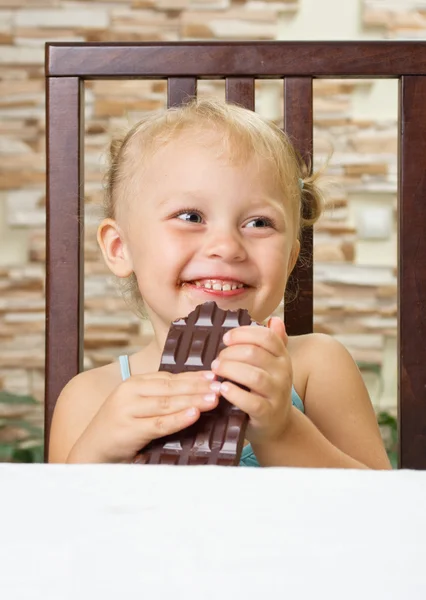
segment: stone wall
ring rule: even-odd
[[[364,27],[379,30],[383,32],[383,37],[391,39],[415,39],[424,40],[426,33],[426,0],[363,0],[362,13],[362,19]]]
[[[43,62],[45,41],[125,41],[213,39],[254,40],[277,40],[281,16],[296,14],[304,0],[273,1],[233,0],[102,0],[94,2],[54,0],[0,0],[0,384],[8,390],[35,395],[41,402],[43,395],[44,337],[44,305],[45,143]],[[335,153],[329,171],[335,182],[329,193],[329,210],[316,228],[315,318],[317,330],[339,335],[366,371],[384,369],[383,359],[386,346],[394,343],[396,328],[396,279],[394,258],[386,264],[360,264],[359,252],[372,234],[364,222],[374,217],[368,204],[354,208],[351,197],[386,198],[381,204],[373,203],[377,216],[390,215],[388,232],[380,233],[384,245],[395,236],[396,167],[396,119],[378,122],[354,117],[352,107],[353,94],[375,85],[369,80],[340,81],[315,81],[315,140],[316,160],[321,163],[332,145]],[[166,105],[166,88],[162,81],[87,82],[86,91],[86,195],[85,368],[97,366],[113,360],[122,349],[144,344],[151,334],[149,323],[141,323],[126,307],[101,261],[95,238],[102,197],[102,155],[112,133],[126,128],[147,112]],[[426,2],[362,1],[363,28],[379,30],[379,37],[393,37],[419,30],[425,18]],[[282,87],[275,81],[262,81],[257,84],[257,110],[281,124],[282,120]],[[223,82],[201,81],[200,94],[224,94]],[[391,381],[387,395],[394,404],[395,389]]]

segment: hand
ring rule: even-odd
[[[140,450],[153,440],[179,431],[197,422],[201,412],[210,410],[218,404],[218,395],[209,388],[214,376],[211,372],[200,371],[174,374],[166,372],[132,376],[118,386],[105,401],[76,444],[70,454],[74,454],[75,462],[79,462],[78,457],[84,457],[85,462],[103,462],[107,463],[130,462]]]
[[[221,383],[219,393],[231,403],[249,415],[249,423],[246,436],[250,442],[258,444],[275,440],[282,436],[288,424],[291,411],[292,365],[287,349],[288,338],[284,323],[277,317],[272,317],[268,323],[268,327],[241,326],[226,333],[223,340],[227,347],[220,352],[217,360],[212,362],[212,372],[228,381]],[[237,383],[248,387],[250,391],[246,391],[240,388]]]

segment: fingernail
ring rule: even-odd
[[[211,363],[211,368],[213,369],[217,369],[219,365],[219,361],[220,360],[216,359]]]
[[[204,396],[204,400],[209,404],[213,404],[216,400],[216,394],[211,393],[213,394],[208,394]]]
[[[226,332],[223,337],[223,342],[226,344],[230,342],[230,339],[231,337],[229,332]]]
[[[215,381],[209,386],[211,390],[215,391],[216,392],[220,390],[221,388],[221,383],[217,381]]]
[[[229,389],[228,385],[226,383],[222,383],[220,386],[220,391],[222,391],[226,393]]]
[[[204,372],[203,375],[205,379],[210,380],[214,380],[215,378],[215,374],[212,372]]]
[[[192,417],[196,415],[196,410],[193,406],[193,408],[189,408],[186,412],[187,416]]]

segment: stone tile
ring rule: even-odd
[[[194,11],[183,13],[181,19],[180,30],[182,39],[228,39],[241,40],[253,39],[262,40],[271,40],[276,39],[277,33],[277,15],[275,11],[271,10],[247,11],[243,9],[233,9],[223,12]]]
[[[34,28],[39,27],[47,27],[52,28],[56,27],[63,28],[100,28],[107,29],[110,25],[110,19],[108,11],[104,9],[91,8],[87,5],[80,8],[68,8],[29,10],[20,10],[15,13],[13,20],[15,27],[30,27]]]
[[[21,80],[16,80],[0,81],[0,101],[4,98],[12,98],[30,95],[32,98],[36,93],[39,97],[44,95],[44,82],[41,80],[29,80],[25,79]]]
[[[62,42],[66,41],[71,42],[82,42],[86,41],[85,29],[81,31],[68,28],[46,28],[16,27],[14,37],[16,45],[28,47],[40,47],[44,49],[46,40],[53,42]]]
[[[44,65],[44,48],[36,49],[3,45],[1,49],[0,54],[0,64],[7,65],[29,65],[37,64]]]
[[[0,191],[3,190],[19,189],[29,187],[38,187],[45,184],[45,174],[42,172],[38,172],[26,170],[22,170],[14,172],[0,172]]]
[[[232,4],[232,0],[187,0],[188,9],[189,8],[192,10],[225,10],[230,8]],[[248,4],[246,2],[245,6]]]
[[[244,5],[247,10],[260,10],[271,9],[275,10],[277,14],[284,13],[288,14],[297,12],[299,5],[299,0],[279,0],[281,1],[273,0],[248,0]]]
[[[6,193],[6,203],[7,221],[10,226],[14,227],[19,226],[32,227],[39,227],[44,225],[46,220],[46,215],[45,208],[40,201],[44,195],[44,190],[17,190]]]
[[[14,11],[10,10],[4,10],[9,7],[6,5],[7,0],[2,0],[0,7],[0,30],[6,32],[11,32],[12,24],[13,23]]]
[[[120,98],[119,99],[99,100],[95,101],[95,106],[94,115],[96,118],[110,116],[117,116],[124,115],[129,112],[140,111],[145,112],[157,110],[162,107],[162,101],[155,99],[146,99],[142,98],[138,100],[129,100],[127,101]]]
[[[43,8],[54,8],[60,6],[61,3],[63,3],[63,0],[30,0],[32,7]],[[1,0],[1,6],[7,8],[20,9],[24,8],[28,8],[29,2],[28,0]]]

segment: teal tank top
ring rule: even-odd
[[[243,448],[240,461],[240,466],[256,467],[260,466],[250,444],[249,444]],[[125,380],[130,376],[130,367],[128,355],[119,355],[119,361],[122,379]],[[304,412],[304,406],[302,401],[293,386],[292,388],[291,397],[293,406],[302,412]]]

